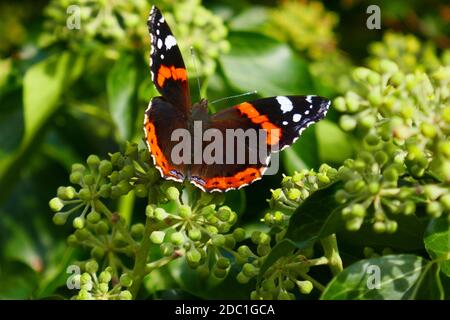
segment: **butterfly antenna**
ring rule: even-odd
[[[247,92],[245,93],[232,96],[230,96],[218,99],[211,102],[209,103],[213,104],[222,101],[231,99],[245,96],[250,95],[257,94],[257,91],[255,90],[253,91]]]
[[[200,98],[201,100],[201,87],[199,75],[197,66],[196,62],[196,58],[195,49],[191,46],[190,48],[191,56],[194,68],[197,75],[197,79],[198,89]]]

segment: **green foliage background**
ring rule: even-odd
[[[90,259],[93,254],[83,246],[68,246],[67,237],[74,231],[71,223],[55,227],[48,204],[58,187],[67,185],[73,163],[83,163],[91,153],[105,159],[119,151],[125,154],[133,141],[143,150],[143,113],[150,99],[157,94],[151,83],[148,69],[149,43],[146,22],[151,5],[156,4],[167,18],[183,52],[194,89],[197,77],[201,79],[201,95],[211,100],[254,90],[261,96],[297,94],[318,94],[333,99],[332,107],[326,119],[306,130],[296,144],[281,153],[282,167],[278,175],[270,176],[242,190],[230,192],[216,204],[228,205],[237,216],[236,226],[245,230],[244,246],[249,245],[255,268],[234,264],[227,268],[227,276],[205,280],[182,259],[153,269],[133,298],[158,298],[389,299],[449,299],[450,253],[450,141],[448,135],[450,128],[450,52],[450,7],[438,1],[380,2],[382,30],[367,30],[365,23],[367,6],[375,3],[364,1],[230,1],[168,0],[98,1],[43,0],[0,3],[0,299],[84,298],[79,293],[66,288],[67,266]],[[108,202],[110,209],[118,212],[126,228],[144,224],[147,204],[133,191]],[[366,285],[368,265],[378,265],[381,269],[381,289],[369,290]],[[81,7],[81,29],[69,30],[66,24],[72,14],[66,9],[75,4]],[[306,259],[315,269],[283,273],[285,264],[298,263],[298,257]],[[99,263],[105,282],[109,271],[116,282],[120,276],[116,270],[108,271],[105,263]],[[272,236],[265,248],[261,239],[252,242],[254,231]],[[197,71],[193,68],[189,53],[192,45],[200,61]],[[209,106],[213,112],[241,101],[233,100]],[[287,278],[272,287],[271,275],[275,270]],[[153,245],[147,255],[159,262],[159,246]],[[96,274],[98,268],[81,264],[85,271]],[[169,203],[164,210],[178,210]],[[194,101],[200,93],[192,89]],[[132,257],[122,263],[133,265]],[[131,298],[123,293],[114,297]]]

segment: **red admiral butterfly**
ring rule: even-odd
[[[304,129],[325,117],[330,104],[328,99],[317,96],[279,96],[244,102],[211,115],[208,114],[208,102],[204,99],[193,105],[191,103],[187,73],[177,42],[159,9],[154,6],[147,21],[151,38],[151,74],[153,83],[162,96],[156,97],[152,99],[145,113],[144,126],[146,141],[155,165],[163,178],[181,182],[186,179],[204,191],[226,191],[240,188],[260,179],[267,168],[271,152],[262,147],[272,147],[272,151],[278,151],[294,143]],[[172,139],[172,133],[178,129],[184,129],[188,132],[194,133],[195,122],[202,122],[202,133],[213,130],[226,136],[230,129],[241,130],[253,129],[265,132],[266,138],[255,144],[246,139],[239,141],[243,147],[246,157],[244,162],[217,162],[208,164],[204,162],[192,161],[177,162],[172,160],[172,152],[178,143]],[[225,156],[236,153],[237,149],[222,141],[218,144],[224,147],[220,150]],[[255,162],[249,161],[250,155],[263,150],[262,160]],[[192,160],[198,151],[189,153],[188,160]],[[206,145],[204,140],[201,146],[205,150]]]

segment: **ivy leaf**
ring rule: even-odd
[[[362,300],[371,299],[375,300],[386,299],[395,300],[416,298],[412,291],[423,282],[430,268],[429,261],[419,256],[408,254],[402,254],[400,255],[391,255],[369,259],[362,260],[346,268],[333,279],[327,286],[321,297],[324,300]]]
[[[128,55],[122,55],[110,71],[107,78],[107,91],[110,110],[112,117],[117,129],[118,139],[124,141],[131,138],[133,122],[132,119],[133,110],[132,105],[136,88],[136,79],[137,75],[134,58]]]
[[[25,135],[24,140],[29,140],[56,109],[59,103],[60,98],[65,88],[78,78],[82,71],[84,66],[84,59],[69,52],[64,52],[59,55],[54,55],[34,65],[25,73],[23,85],[24,118],[25,126]]]
[[[439,217],[441,218],[432,219],[429,224],[425,232],[424,244],[427,251],[433,259],[438,259],[442,261],[439,261],[441,270],[444,274],[450,277],[450,225],[448,221],[447,217]]]
[[[294,94],[299,95],[313,93],[313,88],[311,79],[306,61],[302,59],[291,50],[287,44],[279,42],[273,39],[258,33],[246,32],[232,32],[229,36],[229,40],[232,48],[228,55],[223,55],[220,59],[224,73],[231,86],[242,91],[252,91],[257,90],[260,95],[265,96],[270,96]]]
[[[340,215],[341,207],[336,201],[334,196],[336,191],[341,187],[341,183],[336,183],[317,191],[310,196],[299,206],[290,219],[289,225],[285,237],[295,243],[296,247],[300,249],[308,247],[312,245],[318,240],[336,232],[344,228],[344,222]]]

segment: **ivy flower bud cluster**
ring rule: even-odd
[[[345,205],[342,213],[350,230],[358,230],[369,210],[373,215],[373,227],[376,232],[395,232],[397,225],[394,218],[396,214],[416,214],[416,207],[425,205],[427,213],[432,217],[438,217],[444,213],[450,212],[447,202],[450,195],[450,144],[449,140],[450,126],[450,66],[441,66],[429,74],[422,71],[411,73],[401,70],[396,63],[389,60],[379,60],[380,72],[365,68],[356,68],[353,75],[360,88],[359,92],[352,91],[336,99],[334,105],[337,110],[345,113],[340,119],[340,125],[344,130],[353,132],[358,138],[362,150],[354,160],[348,160],[340,171],[340,177],[345,187],[336,194],[336,200]]]
[[[290,217],[300,204],[311,194],[321,188],[324,188],[335,180],[337,176],[337,170],[326,164],[322,164],[318,171],[304,169],[299,172],[295,172],[293,176],[284,176],[281,183],[281,187],[274,190],[271,190],[272,194],[271,198],[268,200],[270,209],[264,216],[264,221],[269,227],[273,227],[279,229],[283,229],[287,227]]]
[[[75,280],[79,283],[80,289],[77,295],[71,298],[77,300],[132,300],[132,294],[128,289],[132,284],[132,279],[128,274],[124,273],[119,279],[115,278],[113,269],[109,267],[99,273],[99,266],[96,260],[90,260],[83,264],[85,272],[78,276]]]

